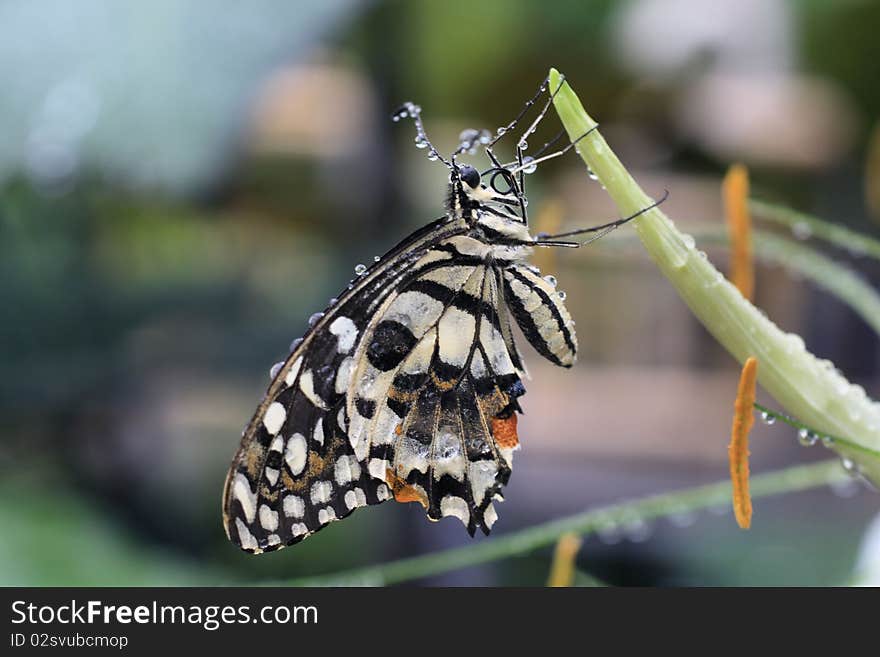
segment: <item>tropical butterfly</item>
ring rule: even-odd
[[[223,497],[224,526],[231,541],[247,552],[261,553],[293,544],[362,507],[390,500],[421,503],[432,521],[451,515],[462,521],[471,537],[478,528],[488,535],[498,516],[495,507],[511,474],[513,452],[518,449],[517,420],[525,367],[513,339],[513,321],[536,351],[556,365],[568,368],[576,362],[577,346],[574,323],[551,277],[545,278],[526,261],[535,246],[581,246],[558,238],[597,231],[603,234],[633,217],[587,229],[536,238],[529,235],[523,174],[533,171],[539,163],[568,151],[577,141],[552,154],[541,156],[563,133],[546,144],[534,157],[523,156],[526,140],[549,109],[552,94],[517,144],[515,162],[501,164],[492,149],[501,137],[511,131],[547,89],[547,80],[515,119],[493,136],[487,131],[465,130],[458,147],[447,160],[426,137],[418,106],[407,103],[391,117],[414,119],[418,145],[449,169],[447,214],[410,235],[367,269],[360,265],[353,283],[323,312],[312,316],[307,334],[294,343],[287,359],[273,368],[271,385],[244,432],[226,479]],[[492,165],[484,172],[456,160],[482,147]]]

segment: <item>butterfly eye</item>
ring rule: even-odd
[[[475,189],[479,186],[481,177],[478,171],[472,166],[465,165],[460,168],[460,174],[461,180],[467,184],[470,188]]]

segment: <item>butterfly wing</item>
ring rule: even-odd
[[[577,340],[572,319],[553,283],[541,277],[536,268],[522,264],[514,264],[504,269],[503,279],[505,303],[516,320],[526,338],[536,351],[555,364],[565,367],[571,367],[576,360],[577,350]]]
[[[352,383],[349,437],[357,455],[366,461],[367,471],[377,480],[386,483],[397,501],[422,503],[429,518],[458,517],[472,535],[478,527],[488,534],[497,516],[493,504],[510,475],[513,450],[518,447],[515,411],[520,410],[515,398],[525,393],[519,374],[518,357],[508,346],[509,327],[507,314],[497,313],[501,302],[500,271],[479,256],[468,255],[479,250],[465,238],[452,238],[440,246],[454,251],[450,263],[418,276],[402,294],[390,301],[367,331]]]
[[[385,483],[370,476],[348,437],[347,387],[352,375],[353,354],[359,350],[368,322],[418,272],[429,270],[451,258],[453,254],[431,248],[459,227],[441,219],[409,237],[351,285],[306,334],[274,376],[264,398],[243,433],[241,443],[227,476],[223,497],[224,526],[231,541],[248,552],[264,552],[295,543],[360,506],[379,503],[391,496]]]

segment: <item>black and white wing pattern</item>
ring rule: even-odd
[[[523,366],[513,341],[510,316],[516,319],[530,343],[553,362],[567,366],[573,362],[576,348],[571,320],[551,285],[526,265],[511,263],[502,267],[491,255],[491,247],[462,233],[461,226],[442,219],[413,235],[363,275],[316,322],[278,370],[245,433],[226,480],[223,505],[225,527],[229,538],[247,552],[264,552],[293,544],[360,507],[391,500],[422,503],[430,519],[457,516],[472,535],[478,528],[488,534],[497,517],[494,505],[510,475],[513,452],[519,445],[516,429],[517,398],[525,393],[521,378]]]

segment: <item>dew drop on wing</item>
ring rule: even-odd
[[[324,316],[324,312],[316,312],[309,317],[308,322],[308,326],[312,327]]]
[[[491,135],[490,131],[486,129],[481,129],[479,135],[479,140],[481,144],[488,144],[491,140]]]
[[[293,340],[290,345],[290,352],[292,352],[296,350],[300,345],[303,342],[303,338],[300,337]]]
[[[278,373],[283,366],[285,361],[279,361],[272,366],[270,370],[270,379],[275,379]]]
[[[355,266],[354,271],[357,276],[361,276],[366,273],[367,269],[367,266],[362,263],[359,263]]]
[[[565,291],[561,290],[557,292],[557,295],[560,301],[564,301],[566,299],[567,295]]]
[[[523,173],[528,174],[534,173],[537,169],[537,164],[534,163],[534,158],[531,156],[527,156],[523,158]],[[523,148],[527,147],[524,141],[523,144],[524,144]]]
[[[544,279],[550,286],[555,288],[557,284],[557,279],[552,275],[545,275]]]

